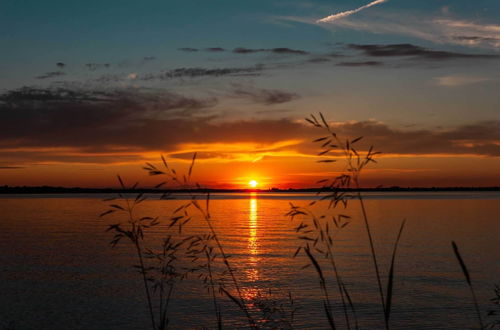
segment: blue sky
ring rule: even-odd
[[[365,116],[385,120],[392,118],[402,121],[389,107],[409,108],[408,115],[411,121],[430,122],[424,119],[426,111],[433,111],[433,116],[440,116],[439,111],[428,110],[440,107],[445,114],[438,120],[456,122],[455,117],[464,117],[471,104],[477,104],[476,114],[485,120],[493,117],[499,105],[498,97],[492,92],[498,85],[500,61],[493,59],[482,59],[439,61],[422,61],[397,57],[387,58],[383,67],[335,67],[335,62],[369,62],[373,59],[345,48],[349,44],[388,44],[407,43],[435,50],[472,54],[500,54],[499,2],[494,0],[468,1],[386,1],[332,23],[316,24],[315,20],[336,13],[359,8],[370,1],[122,1],[3,1],[0,8],[0,44],[2,55],[0,86],[4,91],[25,86],[45,86],[55,82],[89,84],[92,79],[105,74],[123,75],[151,73],[183,67],[219,68],[229,66],[236,67],[263,64],[273,67],[264,76],[253,79],[217,79],[189,82],[183,81],[183,85],[194,84],[197,93],[204,93],[214,87],[243,82],[247,84],[279,87],[284,86],[306,94],[302,98],[326,111],[326,107],[332,100],[332,85],[341,90],[336,95],[339,104],[350,113],[359,112],[355,119]],[[347,56],[332,63],[311,65],[305,63],[305,56],[273,56],[267,53],[236,55],[230,53],[236,46],[254,49],[284,47],[310,52],[307,59],[338,53]],[[197,48],[222,47],[230,52],[217,53],[178,51],[182,47]],[[372,110],[353,93],[351,98],[345,95],[347,89],[356,89],[376,104]],[[56,62],[65,63],[64,74],[50,79],[34,79],[48,72],[57,72]],[[415,116],[415,94],[430,99],[432,105],[423,102],[422,116]],[[87,62],[101,65],[93,72],[87,71]],[[172,88],[173,84],[163,83],[157,87]],[[144,62],[145,57],[155,57],[154,61]],[[293,103],[288,108],[300,113]],[[456,107],[456,113],[446,109],[451,106]],[[381,103],[380,97],[393,100]],[[381,88],[377,81],[382,82],[386,88]],[[102,64],[110,64],[104,70]]]

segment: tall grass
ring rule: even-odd
[[[246,319],[248,327],[252,329],[267,327],[275,329],[293,328],[296,304],[290,291],[287,303],[268,290],[266,294],[259,293],[253,301],[246,300],[234,268],[214,225],[214,220],[210,211],[210,193],[200,194],[200,185],[191,181],[196,158],[194,154],[186,173],[181,175],[161,156],[161,165],[146,163],[144,169],[149,175],[164,178],[154,188],[160,188],[168,184],[187,191],[189,198],[167,216],[167,220],[160,220],[160,216],[148,217],[138,217],[135,209],[148,198],[142,193],[131,194],[119,193],[116,198],[106,199],[109,208],[100,215],[105,216],[117,213],[126,220],[108,225],[108,230],[114,234],[110,243],[113,247],[125,238],[134,248],[137,264],[133,267],[139,271],[143,284],[146,303],[152,330],[165,330],[169,324],[168,312],[175,286],[191,273],[197,273],[212,301],[216,327],[221,330],[225,324],[220,299],[224,298],[237,306]],[[319,119],[313,115],[305,120],[325,133],[312,142],[319,144],[318,162],[330,166],[334,163],[340,163],[342,167],[341,175],[317,181],[323,188],[317,193],[317,199],[304,207],[290,203],[290,208],[286,215],[293,221],[299,244],[293,256],[303,254],[308,262],[303,268],[312,267],[317,277],[326,321],[331,329],[359,329],[357,303],[350,292],[353,288],[345,279],[343,270],[337,256],[337,239],[354,220],[348,213],[352,200],[357,200],[366,235],[380,306],[380,316],[386,329],[390,328],[396,277],[397,253],[405,225],[403,220],[395,237],[388,269],[386,275],[382,274],[371,223],[361,190],[362,171],[381,153],[370,147],[365,151],[359,151],[357,145],[364,137],[349,139],[339,137],[320,112]],[[456,244],[452,241],[452,247],[470,290],[481,329],[485,329],[469,272]],[[152,243],[147,236],[151,229],[158,231],[161,224],[164,236],[160,246],[155,249],[147,245]],[[205,233],[189,234],[189,224],[193,217],[201,218],[205,226]],[[127,187],[119,175],[118,182],[124,191],[135,190],[138,184]],[[496,287],[496,298],[491,300],[500,307],[500,288]],[[173,200],[172,193],[161,194],[160,200]],[[492,328],[500,325],[500,321],[495,321],[487,325]],[[314,206],[318,204],[325,205],[320,212]],[[329,283],[334,283],[335,292],[331,292]],[[490,315],[496,315],[497,311],[492,311]]]
[[[347,329],[357,328],[357,318],[354,305],[347,290],[340,271],[335,260],[334,248],[335,238],[351,221],[351,217],[338,210],[339,207],[347,208],[350,200],[358,199],[363,221],[366,230],[380,302],[385,328],[389,330],[393,291],[394,273],[396,253],[405,222],[402,223],[393,248],[391,263],[387,278],[387,283],[384,290],[379,263],[370,222],[361,192],[360,178],[363,171],[370,163],[376,162],[375,158],[380,152],[375,151],[372,146],[365,152],[358,151],[355,146],[363,137],[357,137],[353,139],[346,139],[339,136],[330,126],[324,116],[320,112],[319,119],[313,115],[305,119],[315,127],[324,131],[325,135],[312,141],[320,145],[318,156],[323,157],[317,162],[327,164],[336,163],[339,159],[344,162],[342,174],[332,178],[326,178],[317,182],[323,184],[323,192],[319,191],[319,202],[327,202],[327,208],[337,211],[334,215],[329,214],[315,215],[314,211],[310,209],[316,202],[310,203],[308,207],[299,207],[292,204],[290,210],[287,215],[293,219],[298,216],[304,216],[309,217],[310,223],[301,222],[296,229],[303,244],[299,247],[295,255],[302,249],[316,270],[324,296],[325,313],[332,330],[338,326],[331,308],[330,296],[326,284],[326,279],[321,265],[314,256],[314,252],[323,255],[331,264],[344,317],[344,322]],[[353,326],[349,315],[350,313],[354,322]]]
[[[138,264],[133,266],[140,273],[144,286],[147,307],[152,329],[162,330],[167,328],[169,321],[167,314],[172,292],[177,281],[185,277],[189,273],[196,269],[178,269],[179,254],[184,251],[185,247],[197,237],[192,236],[181,238],[172,233],[167,233],[163,239],[160,247],[156,251],[145,245],[149,242],[145,236],[147,230],[160,224],[159,217],[138,217],[135,213],[136,208],[147,199],[143,193],[136,193],[132,198],[129,194],[119,193],[116,198],[106,199],[109,208],[101,214],[101,217],[116,213],[124,214],[126,221],[109,225],[107,230],[115,234],[110,243],[113,247],[124,239],[131,243],[134,248]],[[169,218],[169,229],[173,227],[179,220],[184,219],[182,225],[190,219],[186,215],[178,216],[175,211]],[[135,190],[137,184],[127,189],[121,177],[117,177],[122,190]]]
[[[494,286],[494,291],[495,297],[491,299],[491,301],[494,305],[494,309],[489,310],[488,315],[491,319],[491,321],[489,321],[487,325],[487,329],[492,329],[499,328],[500,330],[500,282]]]
[[[168,165],[166,159],[162,156],[162,168],[147,162],[144,168],[151,176],[160,176],[166,179],[154,187],[159,188],[170,182],[180,188],[187,189],[190,199],[172,212],[167,223],[168,229],[177,228],[180,235],[194,215],[191,210],[196,211],[207,227],[207,234],[187,236],[176,243],[172,242],[173,234],[168,234],[162,246],[162,251],[158,253],[143,247],[145,230],[160,224],[159,217],[144,217],[137,219],[134,214],[135,207],[146,200],[147,196],[139,193],[132,200],[125,194],[118,194],[118,199],[108,199],[107,202],[119,200],[121,204],[116,203],[109,204],[109,209],[102,213],[101,217],[117,212],[123,212],[128,216],[127,224],[119,223],[110,225],[107,231],[113,231],[115,235],[110,243],[113,247],[123,238],[127,238],[135,248],[139,265],[136,266],[142,276],[147,305],[153,329],[165,329],[168,324],[167,313],[172,291],[175,284],[174,278],[184,278],[189,273],[198,272],[204,283],[212,294],[215,315],[218,328],[222,328],[222,313],[217,296],[217,292],[221,293],[241,309],[247,319],[249,327],[253,329],[257,328],[256,322],[249,311],[248,304],[243,296],[240,284],[230,263],[229,258],[213,225],[213,220],[210,211],[210,193],[204,194],[201,201],[199,194],[193,193],[193,187],[200,188],[198,183],[191,184],[191,177],[196,158],[196,152],[186,173],[182,175]],[[173,265],[181,253],[192,262],[193,266],[185,269],[183,273],[178,273]],[[219,274],[220,280],[215,280],[213,262],[221,261],[225,268],[225,273]],[[163,263],[159,266],[147,266],[144,261],[146,254],[148,258],[159,260]],[[222,278],[225,274],[229,275],[232,286],[236,292],[236,297],[226,285]],[[165,193],[159,198],[165,200],[174,199],[170,193]],[[128,190],[120,176],[117,177],[123,190]],[[154,284],[154,291],[159,296],[154,299],[150,282]],[[158,300],[159,310],[155,313],[154,300]],[[158,280],[150,275],[155,272],[160,274]],[[201,264],[194,264],[200,260],[206,260]],[[134,185],[132,190],[138,186]]]
[[[480,327],[480,329],[484,329],[484,325],[483,322],[477,301],[477,299],[473,285],[471,279],[470,274],[466,265],[455,242],[453,240],[452,242],[452,246],[454,254],[457,260],[458,261],[467,284],[471,293],[472,298],[476,314]]]

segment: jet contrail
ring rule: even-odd
[[[372,6],[383,3],[389,1],[387,0],[377,0],[370,2],[370,3],[353,10],[350,10],[331,15],[321,19],[317,20],[316,23],[320,23],[331,22],[335,20],[349,16]]]

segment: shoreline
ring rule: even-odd
[[[211,189],[207,188],[187,189],[160,189],[144,188],[128,189],[104,188],[59,187],[43,186],[33,187],[18,187],[0,186],[0,194],[78,194],[129,193],[153,193],[157,194],[184,193],[250,193],[254,192],[259,193],[312,193],[336,191],[351,192],[449,192],[491,192],[500,191],[500,187],[380,187],[374,188],[344,189],[306,188],[299,188],[279,189],[275,188],[269,189]]]

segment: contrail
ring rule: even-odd
[[[389,1],[387,0],[377,0],[370,2],[370,3],[353,10],[350,10],[331,15],[321,19],[317,20],[316,23],[320,23],[331,22],[335,20],[349,16],[365,9],[375,5],[383,3]]]

